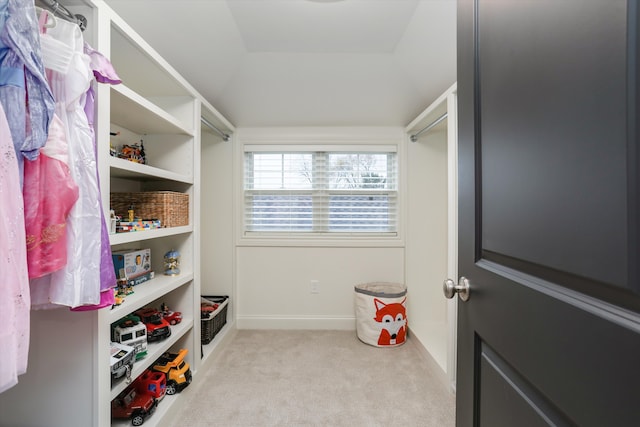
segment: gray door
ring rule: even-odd
[[[459,187],[459,274],[469,279],[470,299],[459,303],[457,414],[457,426],[513,427],[554,425],[605,426],[640,426],[640,293],[639,258],[640,228],[639,65],[640,39],[638,34],[639,6],[636,0],[458,0]]]

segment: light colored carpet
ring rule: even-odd
[[[454,396],[438,380],[411,339],[401,346],[392,348],[378,348],[367,345],[358,340],[354,331],[240,330],[205,372],[200,372],[197,380],[185,392],[189,391],[187,402],[177,413],[175,426],[210,427],[299,427],[306,426],[357,427],[394,426],[419,427],[443,427],[454,426]]]

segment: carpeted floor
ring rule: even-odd
[[[409,340],[404,345],[393,348],[377,348],[360,342],[353,331],[241,330],[213,362],[208,372],[200,372],[198,380],[182,393],[189,392],[188,403],[177,413],[175,426],[208,427],[296,427],[300,426],[363,427],[390,426],[417,427],[443,427],[454,426],[454,396],[439,382],[435,373],[430,370],[418,348]]]

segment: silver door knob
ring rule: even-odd
[[[458,284],[456,285],[454,281],[450,279],[446,279],[443,283],[443,290],[444,296],[448,299],[452,299],[457,292],[459,298],[463,301],[468,301],[470,297],[470,292],[469,281],[464,277],[460,277]]]

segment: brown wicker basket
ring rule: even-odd
[[[128,211],[132,205],[134,212],[136,218],[147,219],[159,219],[163,228],[166,227],[172,227],[185,226],[189,224],[189,194],[169,191],[153,191],[149,192],[125,193],[110,193],[110,207],[114,210],[116,215],[120,216],[124,219],[128,218]]]

